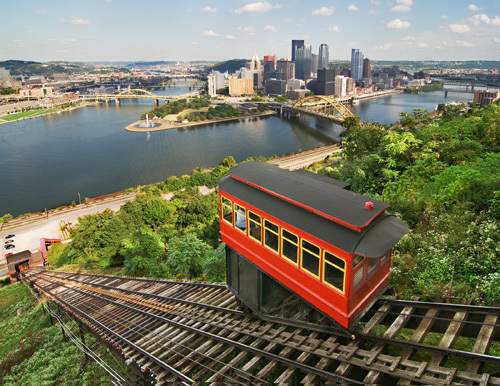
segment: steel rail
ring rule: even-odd
[[[88,277],[99,278],[122,279],[122,280],[137,281],[156,283],[162,283],[178,285],[180,284],[183,285],[197,287],[205,287],[218,288],[223,289],[228,287],[224,284],[216,283],[199,282],[183,281],[179,281],[164,279],[155,279],[143,277],[134,277],[117,275],[97,274],[75,273],[60,271],[58,273],[74,275],[84,275]],[[37,274],[46,272],[45,270],[41,269],[37,269]]]
[[[296,368],[305,372],[325,378],[335,382],[341,381],[350,384],[357,384],[361,385],[364,383],[339,375],[330,373],[285,357],[235,341],[228,338],[222,337],[214,334],[167,318],[129,305],[105,298],[99,295],[83,291],[79,289],[70,287],[71,290],[85,294],[112,304],[132,310],[136,312],[167,323],[184,330],[201,335],[212,340],[220,342],[240,349],[258,356],[264,357],[273,361],[281,363],[287,366]],[[97,321],[106,331],[108,330],[120,339],[120,335],[110,330],[101,323]],[[127,340],[130,344],[135,346],[140,350],[153,358],[149,353]],[[70,304],[61,299],[58,300],[65,304],[70,308],[73,308]],[[79,313],[83,312],[77,309]]]
[[[120,334],[114,331],[104,324],[87,313],[59,298],[56,298],[50,293],[49,297],[55,302],[63,305],[74,313],[79,314],[83,318],[90,321],[95,324],[101,329],[105,331],[110,335],[123,342],[161,367],[173,374],[178,379],[182,381],[181,384],[187,386],[194,383],[192,379],[185,375],[155,356],[151,354]],[[100,298],[97,295],[96,298]]]
[[[381,336],[360,333],[356,335],[357,337],[368,340],[401,347],[411,348],[420,350],[436,352],[478,360],[486,362],[496,363],[500,364],[500,357],[491,355],[459,350],[451,348],[445,348],[422,343],[418,343],[410,341],[388,338]]]
[[[356,336],[368,340],[386,344],[390,344],[402,347],[410,347],[414,349],[419,349],[429,351],[436,352],[473,359],[480,360],[485,362],[500,363],[500,357],[491,355],[460,350],[440,347],[422,343],[419,343],[391,338],[387,338],[371,334],[358,333]],[[275,318],[269,318],[271,323],[279,323],[289,325],[294,322],[286,323],[289,320],[272,320]],[[296,323],[294,327],[304,328],[305,326],[301,323]],[[326,329],[319,329],[319,332],[333,332]],[[421,315],[413,315],[409,314],[407,318],[418,317]],[[131,290],[120,289],[112,286],[111,289],[129,291]],[[100,286],[100,285],[92,283],[84,283],[88,285]],[[451,323],[452,319],[441,318],[444,320]],[[315,326],[308,325],[306,328],[314,329]],[[434,303],[423,303],[426,305],[431,305]],[[204,303],[197,303],[198,307]],[[431,319],[439,319],[437,316]],[[423,302],[416,302],[417,304],[421,304]],[[385,313],[377,310],[376,312]],[[79,281],[74,279],[69,279],[75,281]],[[54,277],[49,274],[45,275]],[[139,291],[131,291],[135,293]],[[407,302],[412,304],[415,302]],[[217,306],[211,306],[213,307],[218,308]],[[460,323],[467,323],[464,321]],[[407,303],[405,300],[403,303]],[[422,317],[426,317],[423,314]]]
[[[142,291],[131,290],[108,285],[104,284],[94,283],[90,283],[85,281],[77,280],[73,278],[70,279],[47,273],[42,274],[44,275],[62,280],[68,280],[73,281],[95,287],[118,291],[141,296],[163,300],[171,302],[175,302],[189,305],[193,306],[206,308],[211,310],[224,312],[242,316],[247,314],[243,311],[235,309],[228,308],[184,299],[174,296],[168,296],[155,294]]]
[[[245,384],[220,372],[192,358],[188,358],[183,354],[175,350],[175,346],[180,346],[196,354],[207,358],[215,362],[219,362],[225,366],[229,365],[214,358],[212,358],[202,353],[198,352],[194,349],[190,347],[177,342],[168,342],[169,345],[173,345],[174,347],[170,347],[166,352],[172,351],[176,354],[183,356],[188,360],[195,363],[204,368],[214,373],[214,375],[218,375],[224,378],[229,378],[234,385],[236,383],[244,385],[248,384],[249,379],[253,378],[261,384],[266,383],[266,381],[243,371],[233,366],[230,366],[238,376],[245,379]],[[137,326],[146,332],[145,335],[127,324],[119,322],[114,318],[103,315],[100,316],[115,323],[121,324],[122,326],[126,326],[129,331],[131,330],[144,337],[153,332],[146,329],[141,325]],[[85,291],[81,291],[73,287],[62,284],[60,286],[76,292],[85,294],[86,295],[91,293]],[[90,302],[83,304],[88,309],[94,308],[93,311],[100,311],[100,308],[96,308],[97,306]],[[103,298],[104,304],[109,303],[106,299]],[[44,288],[38,285],[43,291]],[[92,304],[92,307],[88,304]]]
[[[475,305],[460,304],[450,303],[441,303],[418,301],[401,300],[393,299],[386,299],[382,298],[377,300],[376,304],[382,303],[386,303],[396,305],[407,306],[411,306],[415,308],[438,308],[441,310],[446,310],[453,311],[457,310],[462,311],[468,311],[476,313],[500,313],[500,307],[489,306]]]
[[[73,281],[91,286],[113,290],[146,297],[155,298],[161,300],[172,301],[198,307],[206,308],[211,310],[223,312],[241,316],[249,316],[249,314],[240,310],[217,306],[209,304],[182,299],[174,296],[167,296],[132,290],[96,283],[90,283],[85,281],[77,280],[73,278],[70,279],[47,273],[43,273],[44,276],[49,276],[57,279]],[[260,317],[262,319],[271,322],[298,328],[324,333],[333,334],[339,336],[344,336],[350,338],[352,336],[345,334],[341,334],[336,328],[309,322],[290,319],[272,316],[264,315]],[[253,318],[255,315],[251,314]]]

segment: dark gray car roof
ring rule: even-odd
[[[350,229],[281,199],[230,177],[226,176],[220,180],[219,188],[222,193],[226,192],[286,223],[302,230],[316,237],[349,253],[354,253],[369,257],[379,257],[387,253],[407,231],[406,225],[393,216],[384,213],[369,226],[361,232]]]
[[[238,165],[229,172],[231,177],[254,187],[265,190],[269,194],[273,194],[312,211],[328,219],[353,226],[359,230],[367,226],[389,206],[385,203],[373,200],[368,197],[346,190],[341,186],[325,181],[326,176],[318,176],[312,173],[300,173],[287,171],[269,163],[257,162],[249,162]],[[373,202],[373,209],[369,210],[365,208],[365,203],[369,201]]]

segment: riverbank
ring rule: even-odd
[[[230,122],[245,121],[250,119],[259,118],[263,118],[275,115],[277,114],[273,111],[267,111],[260,113],[256,114],[233,117],[223,118],[208,120],[192,122],[182,123],[177,123],[162,119],[152,121],[154,124],[159,123],[159,126],[147,128],[148,127],[137,127],[141,124],[145,125],[145,120],[139,120],[127,126],[126,126],[125,130],[132,132],[145,132],[160,131],[172,129],[183,128],[189,128],[214,124]]]
[[[80,204],[62,206],[43,211],[32,213],[26,213],[16,217],[0,225],[0,232],[9,232],[17,228],[23,227],[40,222],[45,222],[49,219],[60,216],[65,217],[65,221],[72,221],[82,215],[94,213],[99,210],[119,208],[122,205],[134,199],[140,190],[140,186],[135,186],[125,190],[95,197],[85,198],[84,202]],[[334,153],[341,151],[340,145],[333,145],[321,146],[316,148],[273,157],[267,161],[285,169],[293,170],[304,167],[324,159]]]
[[[52,114],[66,112],[78,109],[84,107],[95,105],[98,102],[78,102],[75,104],[64,108],[57,106],[45,108],[37,108],[12,114],[8,114],[0,117],[0,124],[10,123],[14,122],[46,116]]]

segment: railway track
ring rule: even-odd
[[[30,271],[24,279],[37,291],[45,296],[120,352],[127,361],[135,363],[153,374],[158,384],[174,382],[189,384],[200,382],[238,384],[300,383],[311,384],[365,384],[500,385],[500,369],[498,325],[499,309],[495,308],[387,300],[380,300],[362,319],[355,341],[332,334],[322,326],[311,324],[294,325],[288,320],[259,320],[241,310],[236,299],[223,285],[96,275],[75,274],[46,271]]]

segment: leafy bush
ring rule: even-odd
[[[423,111],[402,114],[400,122],[389,128],[374,124],[362,124],[353,119],[349,123],[351,127],[343,136],[343,154],[324,163],[322,168],[314,167],[315,171],[349,182],[353,190],[386,201],[406,221],[414,228],[411,234],[400,241],[394,256],[394,271],[392,283],[402,297],[416,296],[426,299],[482,302],[492,304],[500,301],[499,285],[497,220],[500,215],[500,157],[497,152],[500,126],[500,104],[496,103],[483,108],[441,108],[439,116]]]

